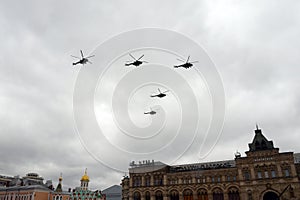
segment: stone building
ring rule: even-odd
[[[274,147],[273,142],[266,139],[261,130],[257,126],[253,140],[249,145],[249,149],[244,157],[237,153],[234,160],[227,160],[214,162],[199,163],[169,166],[160,162],[148,161],[140,162],[140,164],[131,163],[131,167],[129,170],[129,176],[123,178],[122,183],[122,199],[125,200],[241,200],[285,200],[300,199],[300,181],[299,183],[300,171],[299,155],[292,152],[279,152],[279,149]]]

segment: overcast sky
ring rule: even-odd
[[[102,56],[96,53],[100,44],[115,35],[138,28],[153,27],[175,31],[187,36],[203,47],[215,65],[222,80],[226,98],[226,114],[223,130],[217,143],[209,154],[201,159],[197,156],[199,149],[193,148],[177,160],[169,150],[161,154],[160,161],[168,162],[170,158],[179,163],[186,163],[233,159],[237,150],[244,154],[253,138],[256,122],[261,127],[265,136],[283,151],[300,152],[299,142],[300,122],[300,77],[300,55],[300,2],[296,0],[290,1],[218,1],[214,0],[200,1],[196,0],[182,1],[104,1],[100,0],[80,1],[63,0],[57,1],[9,1],[1,0],[0,5],[0,131],[0,174],[24,176],[27,172],[37,172],[46,179],[52,179],[56,187],[59,174],[63,173],[63,182],[64,188],[79,186],[79,180],[87,167],[91,189],[104,189],[120,182],[124,173],[114,169],[116,165],[125,166],[134,158],[126,157],[118,158],[113,149],[108,149],[90,138],[79,131],[73,113],[73,91],[82,70],[81,66],[72,67],[73,58],[69,55],[79,56],[79,48],[88,54],[95,52],[94,63],[83,67],[95,67]],[[146,86],[128,99],[128,111],[133,122],[142,127],[151,124],[151,117],[141,114],[152,105],[161,104],[162,108],[158,108],[158,118],[152,120],[159,127],[164,119],[167,133],[160,141],[171,141],[168,137],[174,133],[173,126],[180,109],[172,104],[182,95],[173,89],[186,86],[173,84]],[[104,136],[117,147],[136,152],[152,151],[152,149],[141,150],[141,144],[132,142],[127,145],[112,125],[113,121],[107,122],[120,99],[113,99],[111,104],[108,97],[116,95],[113,90],[104,97],[101,92],[94,95],[99,101],[95,112],[98,121],[102,122]],[[141,96],[155,92],[158,86],[170,92],[165,102],[150,99],[142,100]],[[122,81],[116,79],[123,74],[107,75],[101,82],[108,92]],[[196,85],[203,84],[194,80],[192,75],[184,76],[189,72],[180,69],[186,81]],[[102,165],[97,158],[101,153],[105,154],[103,162],[113,167]],[[130,71],[132,77],[139,73],[138,69]],[[80,138],[88,142],[86,146],[91,149],[84,148]],[[205,86],[202,95],[196,94],[205,99]],[[145,51],[134,54],[138,58]],[[126,51],[117,62],[121,63]],[[149,52],[147,62],[154,53]],[[144,159],[154,159],[146,154]],[[120,113],[115,122],[125,113]],[[176,143],[170,145],[176,150]],[[115,50],[107,48],[107,52]],[[185,98],[191,98],[188,93]],[[196,87],[191,87],[194,92]]]

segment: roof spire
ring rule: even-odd
[[[259,130],[257,122],[256,123],[256,130]]]
[[[57,192],[62,192],[62,173],[60,173],[59,182],[55,190]]]
[[[63,178],[62,177],[62,173],[60,173],[59,181],[61,182]]]

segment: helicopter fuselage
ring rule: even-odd
[[[157,113],[155,111],[151,111],[149,112],[144,112],[144,114],[148,114],[153,115]]]
[[[166,94],[162,93],[155,95],[151,95],[151,97],[157,97],[161,98],[166,96]]]
[[[176,68],[182,67],[188,69],[186,68],[190,68],[194,65],[191,63],[184,63],[184,64],[176,66],[173,67]]]
[[[124,64],[127,66],[133,65],[137,67],[138,66],[142,64],[144,62],[137,60],[135,61],[130,63]]]
[[[77,62],[73,63],[73,65],[82,64],[84,65],[85,64],[89,61],[88,60],[87,58],[84,58],[82,59]]]

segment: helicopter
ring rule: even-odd
[[[162,98],[166,96],[166,94],[164,94],[170,91],[168,90],[167,90],[163,92],[161,92],[161,91],[158,87],[159,94],[151,95],[149,96],[152,97],[157,97]]]
[[[94,55],[86,57],[84,57],[82,50],[80,50],[81,56],[81,58],[80,58],[76,56],[70,55],[75,58],[80,59],[80,60],[72,64],[75,65],[80,64],[84,65],[84,64],[88,63],[92,64],[92,62],[91,62],[87,59],[96,56]]]
[[[143,113],[146,114],[155,115],[157,112],[153,110],[152,109],[151,107],[150,110],[151,111],[145,112]]]
[[[174,68],[177,68],[182,67],[187,69],[192,67],[193,65],[193,63],[199,62],[197,61],[189,62],[189,60],[190,56],[189,55],[186,61],[185,61],[181,59],[176,59],[182,62],[186,62],[184,64],[178,65],[176,66],[175,64]]]
[[[129,66],[132,65],[136,67],[137,67],[143,63],[147,63],[147,61],[143,61],[139,60],[144,56],[144,54],[137,59],[133,57],[135,56],[132,56],[130,53],[129,55],[135,60],[133,61],[127,61],[127,64],[126,62],[125,66]]]

